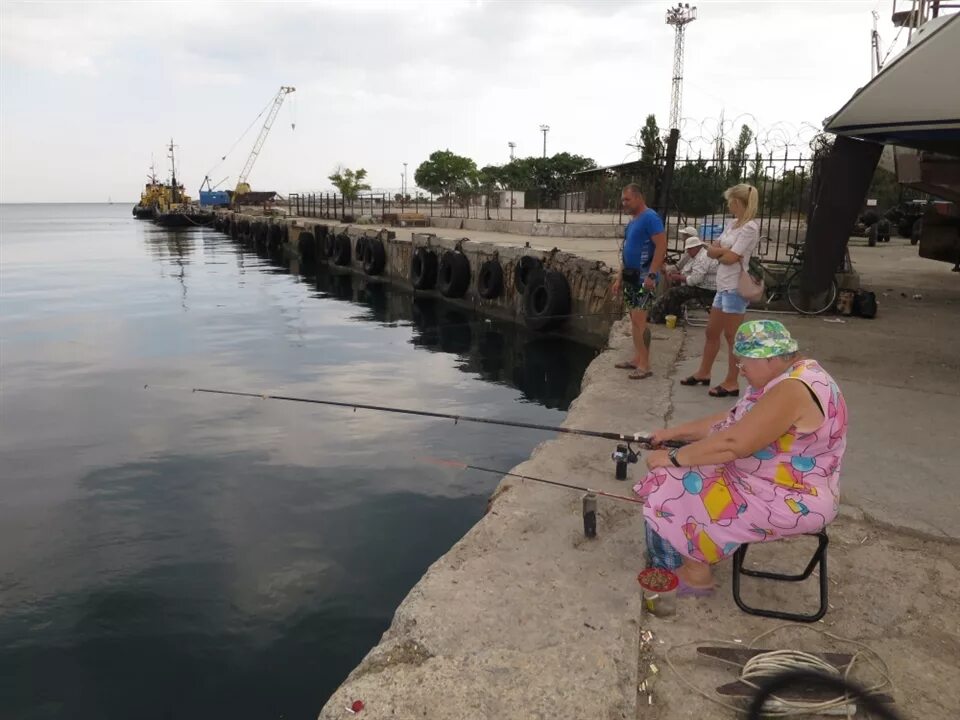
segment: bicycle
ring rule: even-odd
[[[831,278],[829,286],[821,292],[809,295],[802,290],[803,246],[796,243],[788,243],[787,247],[792,250],[782,274],[779,272],[780,262],[776,273],[756,257],[750,259],[751,272],[763,278],[765,286],[764,295],[764,303],[767,307],[784,296],[792,308],[801,314],[810,315],[818,315],[832,308],[838,296],[838,288],[835,278]]]

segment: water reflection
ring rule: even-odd
[[[410,293],[393,290],[385,282],[368,280],[349,272],[320,267],[310,279],[319,297],[333,298],[358,305],[364,310],[356,318],[384,324],[403,323],[415,329],[410,343],[424,350],[454,354],[460,358],[462,371],[479,375],[484,380],[514,387],[522,391],[526,399],[554,409],[566,409],[579,393],[582,371],[598,352],[596,348],[564,338],[539,335],[510,322],[488,318],[435,297],[417,297]]]
[[[3,381],[0,421],[0,718],[93,720],[213,717],[250,718],[311,717],[388,626],[394,609],[427,567],[478,520],[498,478],[423,464],[423,454],[505,469],[525,459],[544,433],[484,425],[466,426],[389,414],[143,390],[143,384],[260,389],[555,425],[575,394],[594,349],[564,340],[541,337],[435,299],[421,298],[349,273],[317,268],[304,275],[280,255],[259,254],[210,229],[173,232],[129,219],[129,207],[2,207]]]

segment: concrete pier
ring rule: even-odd
[[[642,611],[636,575],[643,565],[642,521],[637,506],[599,497],[596,539],[583,537],[580,493],[504,478],[491,500],[489,512],[466,536],[432,566],[399,607],[389,630],[320,711],[321,720],[347,717],[350,703],[362,699],[369,718],[649,718],[657,720],[734,716],[705,697],[717,698],[712,688],[735,679],[734,669],[698,658],[691,644],[742,643],[781,624],[740,612],[731,598],[729,563],[719,565],[715,597],[681,601],[675,618],[653,618]],[[954,468],[960,466],[956,409],[960,400],[960,288],[948,265],[921,260],[908,244],[898,242],[883,248],[853,247],[853,258],[866,286],[879,293],[878,319],[783,317],[806,353],[822,362],[840,383],[850,406],[851,426],[841,485],[842,515],[829,527],[829,612],[819,624],[778,630],[760,646],[854,653],[859,648],[836,638],[847,638],[872,647],[888,665],[895,699],[907,717],[960,717],[960,597],[960,533],[956,519]],[[632,382],[612,366],[630,353],[626,322],[612,325],[605,351],[593,362],[564,424],[572,427],[645,432],[717,411],[727,403],[677,383],[695,368],[702,345],[702,330],[653,328],[653,378]],[[627,494],[644,466],[631,465],[627,483],[614,480],[613,443],[570,436],[548,437],[515,472]],[[815,581],[802,587],[766,582],[747,585],[750,600],[768,605],[804,609],[815,603]],[[804,562],[810,551],[801,539],[752,549],[753,561],[788,572]],[[595,262],[616,253],[615,241],[550,238],[543,242]],[[470,240],[522,248],[525,239],[472,230]]]

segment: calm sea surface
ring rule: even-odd
[[[498,477],[446,469],[423,461],[425,455],[507,469],[525,458],[544,433],[285,403],[194,394],[180,389],[198,386],[261,391],[559,424],[595,351],[585,345],[533,336],[511,325],[493,323],[439,301],[422,301],[348,275],[292,272],[282,259],[259,256],[211,229],[171,232],[131,218],[129,204],[0,206],[0,718],[142,719],[155,718],[314,718],[329,695],[384,632],[398,603],[429,566],[478,521]]]

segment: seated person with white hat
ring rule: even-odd
[[[663,323],[667,314],[681,315],[683,304],[695,298],[708,306],[712,303],[716,288],[716,274],[719,263],[716,259],[710,258],[704,250],[707,244],[699,237],[696,228],[690,226],[682,228],[679,232],[680,237],[685,238],[684,254],[677,266],[669,271],[667,277],[673,286],[655,301],[649,312],[650,322]]]

